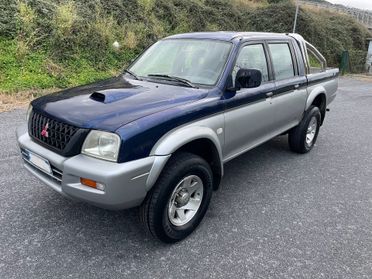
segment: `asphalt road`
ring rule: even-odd
[[[372,278],[372,83],[342,78],[338,93],[320,133],[316,147],[308,155],[299,155],[289,152],[286,136],[279,137],[228,163],[221,190],[215,192],[205,219],[195,233],[185,240],[174,245],[166,245],[155,241],[146,234],[139,223],[136,210],[112,212],[67,200],[35,179],[22,168],[14,134],[17,126],[24,122],[25,110],[0,113],[0,278],[216,278]]]

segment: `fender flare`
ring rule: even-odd
[[[323,86],[319,86],[315,88],[309,93],[306,104],[305,111],[309,108],[317,96],[321,95],[322,94],[325,96],[323,97],[327,98],[325,88]],[[327,99],[326,99],[326,103],[327,101]]]
[[[185,126],[187,127],[180,128],[175,131],[172,131],[166,134],[155,144],[150,153],[150,156],[155,156],[155,160],[148,177],[146,183],[146,189],[149,190],[153,186],[164,167],[171,155],[180,148],[186,144],[198,139],[207,139],[211,141],[214,145],[218,153],[220,163],[221,173],[221,177],[223,174],[223,169],[222,150],[220,142],[217,135],[215,131],[208,127],[204,126]]]

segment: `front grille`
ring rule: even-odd
[[[63,151],[66,146],[74,135],[79,129],[77,127],[64,123],[58,121],[45,116],[40,114],[36,112],[32,112],[30,116],[29,125],[29,132],[30,136],[31,136],[39,141],[60,151]]]

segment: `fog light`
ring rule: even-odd
[[[103,184],[90,179],[84,178],[80,178],[81,185],[82,184],[86,186],[94,188],[98,190],[104,191],[105,189],[105,185]]]

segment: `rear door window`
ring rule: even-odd
[[[289,78],[294,77],[295,74],[294,69],[294,65],[292,57],[290,48],[288,44],[289,43],[269,43],[269,48],[271,55],[273,67],[274,69],[275,79],[278,80],[288,79]]]

